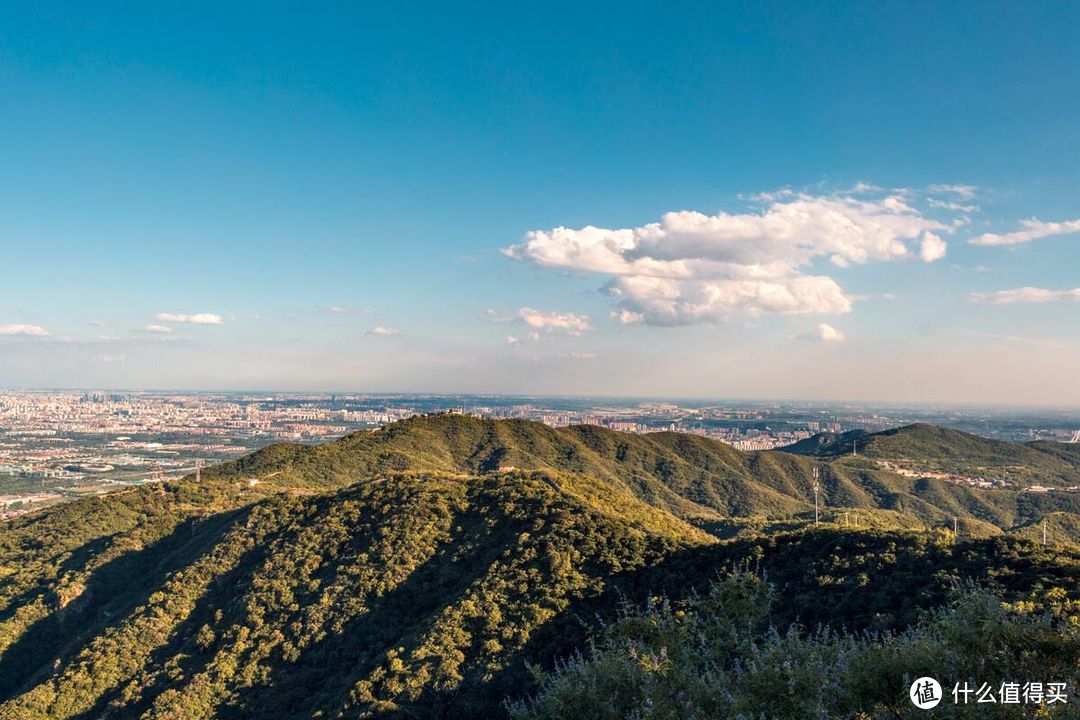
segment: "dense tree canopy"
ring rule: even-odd
[[[959,617],[1005,629],[970,651],[990,658],[1029,641],[1041,643],[1031,663],[1075,662],[1080,557],[1070,544],[1077,526],[1068,493],[1035,494],[963,487],[893,475],[867,460],[809,458],[785,453],[745,454],[701,438],[670,433],[636,437],[590,427],[557,430],[526,422],[494,422],[442,415],[415,419],[318,447],[275,446],[186,480],[79,501],[6,524],[0,530],[0,716],[7,718],[411,717],[561,717],[566,702],[598,702],[595,688],[617,687],[624,717],[700,717],[669,703],[682,692],[702,709],[732,693],[739,708],[750,707],[780,682],[809,683],[841,656],[861,659],[844,671],[846,687],[818,700],[828,717],[888,707],[893,687],[873,696],[857,673],[904,673],[921,651],[936,662],[960,652]],[[810,484],[814,465],[821,467],[827,502],[820,526],[813,526]],[[640,645],[678,670],[680,687],[641,666]],[[976,604],[948,605],[955,589],[973,581],[981,587]],[[769,676],[768,663],[786,652],[798,661],[789,675]],[[1044,518],[1054,525],[1053,543],[1043,548],[1034,532]],[[802,706],[779,707],[766,717],[796,717]],[[715,644],[715,654],[696,657],[693,643]],[[647,628],[675,623],[658,636]]]

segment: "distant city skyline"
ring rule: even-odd
[[[633,3],[610,10],[550,4],[540,14],[522,7],[302,9],[273,3],[260,10],[133,7],[106,22],[79,5],[0,9],[0,268],[0,387],[462,393],[1080,406],[1080,92],[1079,6],[1022,7],[1007,3],[775,8],[659,8]]]
[[[836,403],[741,401],[657,401],[634,398],[547,398],[512,396],[321,393],[211,393],[100,391],[0,391],[0,514],[0,521],[32,514],[50,506],[125,487],[156,483],[193,474],[198,483],[203,466],[233,459],[271,443],[328,443],[348,435],[427,415],[451,414],[483,419],[529,421],[555,428],[585,425],[631,434],[672,431],[715,440],[747,453],[789,447],[823,433],[875,433],[923,422],[1000,440],[1023,442],[1036,440],[1071,444],[1080,442],[1080,410],[971,409]],[[980,488],[1010,486],[1006,478],[922,469],[918,475]],[[914,477],[916,472],[906,465],[885,462],[890,471]]]

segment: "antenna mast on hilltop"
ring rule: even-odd
[[[1047,547],[1047,520],[1044,518],[1042,525],[1042,544]]]
[[[819,499],[820,483],[819,485],[820,472],[819,467],[815,466],[813,469],[813,476],[814,480],[813,484],[815,516],[815,526],[819,525]]]
[[[195,482],[201,482],[201,477],[202,459],[196,459],[195,464]]]

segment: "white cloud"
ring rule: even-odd
[[[372,328],[365,334],[380,336],[393,336],[401,334],[398,329],[386,327],[379,325],[377,325]]]
[[[618,277],[608,284],[609,294],[619,299],[618,319],[625,323],[645,323],[655,325],[677,325],[725,321],[733,317],[766,313],[789,314],[817,313],[842,314],[851,311],[851,302],[830,277],[794,275],[773,279],[681,280],[644,276]]]
[[[821,323],[818,328],[818,332],[821,339],[826,342],[843,342],[846,338],[845,334],[841,331],[827,324]]]
[[[791,187],[786,187],[775,191],[767,192],[761,192],[748,195],[739,195],[740,199],[761,203],[771,203],[780,200],[790,198],[795,196],[795,192]]]
[[[928,191],[933,193],[953,195],[964,200],[970,200],[975,198],[979,188],[977,186],[960,184],[935,184],[929,186]]]
[[[827,324],[823,323],[818,325],[814,331],[801,334],[798,338],[804,340],[831,343],[843,343],[846,339],[845,333]]]
[[[934,232],[950,232],[950,226],[923,216],[895,193],[873,202],[848,195],[811,196],[807,194],[773,195],[771,204],[760,213],[706,215],[691,211],[668,212],[658,222],[634,228],[611,229],[588,226],[577,230],[564,227],[527,232],[524,242],[502,249],[505,255],[543,267],[581,271],[613,276],[606,288],[617,300],[615,316],[620,322],[671,325],[724,321],[735,317],[768,313],[800,314],[805,313],[841,314],[851,311],[851,301],[831,277],[803,272],[814,260],[822,257],[838,267],[919,257],[931,262],[941,256],[944,243]]]
[[[526,335],[529,340],[535,341],[541,339],[538,331],[563,333],[577,336],[593,329],[588,316],[567,312],[551,312],[538,310],[530,307],[523,307],[513,314],[500,313],[492,309],[486,309],[484,313],[495,322],[504,324],[515,323],[521,324],[534,329]]]
[[[563,359],[584,360],[594,359],[597,357],[596,353],[590,352],[582,352],[578,351],[576,352],[570,352],[560,353],[556,356]]]
[[[506,342],[510,345],[518,345],[521,341],[517,337],[508,335],[506,338]]]
[[[155,324],[149,324],[137,329],[138,332],[148,333],[165,334],[171,333],[174,331],[167,326]]]
[[[549,332],[562,332],[572,335],[579,335],[592,329],[588,316],[567,312],[546,312],[523,306],[517,313],[517,318],[529,327]]]
[[[156,315],[155,318],[158,322],[175,323],[184,323],[208,325],[220,325],[224,324],[224,320],[220,315],[209,313],[183,314],[163,312]]]
[[[986,293],[972,293],[970,301],[983,304],[1018,304],[1047,303],[1068,300],[1080,301],[1080,288],[1059,290],[1054,290],[1035,287],[1023,287],[1019,288]]]
[[[47,330],[40,326],[29,324],[10,324],[6,325],[0,325],[0,335],[9,336],[27,336],[42,337],[50,335]]]
[[[344,314],[352,312],[350,308],[342,306],[331,306],[327,308],[328,312],[335,314]]]
[[[1080,232],[1080,219],[1061,222],[1047,222],[1041,221],[1036,218],[1020,220],[1021,230],[1003,234],[988,233],[976,237],[970,240],[971,245],[994,246],[1020,244],[1051,236],[1071,234]]]
[[[859,181],[847,192],[851,194],[870,194],[883,192],[885,189],[875,184],[862,181]]]
[[[959,212],[976,212],[980,209],[978,205],[960,203],[953,201],[941,200],[933,198],[929,198],[927,202],[931,207]]]
[[[89,320],[88,324],[95,327],[103,327],[107,324],[101,320]]]
[[[611,317],[615,319],[619,322],[627,325],[644,323],[645,319],[644,313],[635,312],[625,309],[614,311],[611,312]]]
[[[920,259],[927,263],[935,262],[945,257],[947,250],[947,243],[937,235],[931,232],[925,232],[920,243]]]

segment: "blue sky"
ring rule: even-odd
[[[1080,117],[1080,7],[1073,4],[966,3],[762,4],[756,7],[667,3],[457,5],[385,4],[344,8],[306,4],[34,4],[0,11],[0,386],[471,391],[1080,404],[1074,370],[1080,357],[1080,232]],[[1028,237],[1011,236],[1034,217]]]

